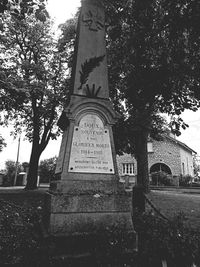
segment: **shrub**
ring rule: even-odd
[[[180,177],[179,184],[180,186],[184,186],[185,187],[190,186],[190,182],[191,183],[193,178],[191,177],[193,176],[187,175],[183,175],[185,176],[181,175]]]
[[[155,172],[151,174],[152,180],[152,184],[155,185],[161,185],[168,186],[173,185],[173,179],[170,174],[169,176],[167,173],[161,171],[159,172]]]
[[[146,213],[144,214],[134,214],[133,220],[136,230],[139,234],[139,266],[159,266],[161,260],[166,259],[170,267],[186,267],[191,266],[194,262],[198,267],[200,263],[200,257],[199,253],[200,245],[200,232],[191,228],[184,226],[185,219],[183,214],[178,214],[172,221],[165,220],[151,213]]]
[[[52,180],[55,180],[55,176],[56,162],[57,158],[55,157],[41,161],[39,168],[40,172],[40,183],[48,183]]]
[[[34,260],[38,259],[38,254],[41,248],[40,241],[40,230],[38,226],[39,218],[39,213],[29,208],[22,208],[11,203],[0,200],[0,255],[0,266],[16,264],[22,264],[19,266],[36,266],[30,264],[34,264]]]
[[[2,185],[6,187],[11,186],[13,185],[14,181],[14,175],[11,176],[6,174],[3,176],[3,184]]]
[[[7,160],[5,163],[6,168],[5,171],[5,175],[3,177],[3,186],[13,186],[15,177],[16,165],[16,163],[15,162],[11,160]],[[18,164],[18,170],[17,174],[19,174],[19,171],[20,173],[22,166],[21,168],[21,164]]]

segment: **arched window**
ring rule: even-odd
[[[165,172],[167,174],[172,174],[170,167],[163,163],[157,163],[153,165],[152,165],[150,169],[150,173],[157,172]]]

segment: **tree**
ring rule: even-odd
[[[0,153],[6,145],[4,138],[0,135]]]
[[[30,14],[34,14],[36,18],[40,20],[41,21],[46,21],[46,19],[48,16],[48,12],[46,11],[45,0],[2,0],[0,4],[0,14],[7,13],[5,12],[10,12],[11,15],[19,19],[24,19],[27,13],[29,16]],[[3,25],[2,21],[0,21],[0,27],[4,26]]]
[[[193,162],[194,174],[195,178],[199,178],[200,170],[200,166],[199,157],[196,153],[193,157]]]
[[[5,168],[4,183],[3,181],[5,187],[6,186],[10,186],[14,184],[15,175],[16,169],[16,164],[15,162],[11,160],[7,160],[5,163]],[[18,171],[17,173],[18,175],[21,170],[21,166],[19,163],[18,167]]]
[[[57,157],[52,157],[54,158],[51,158],[44,160],[41,161],[40,164],[39,168],[40,172],[40,182],[43,183],[49,183],[50,181],[51,180],[55,178],[55,173],[56,163]]]
[[[110,97],[114,102],[114,106],[117,111],[121,113],[122,117],[114,129],[116,145],[118,152],[128,151],[135,154],[138,164],[138,182],[147,192],[149,180],[148,176],[147,141],[149,134],[158,135],[158,128],[163,132],[163,120],[159,113],[166,113],[171,116],[171,120],[170,127],[173,133],[180,136],[180,128],[186,129],[188,125],[184,123],[180,115],[186,109],[190,109],[194,111],[198,110],[200,97],[199,90],[199,44],[199,30],[195,22],[199,16],[199,4],[189,1],[182,2],[177,0],[170,3],[164,0],[151,0],[147,1],[135,0],[112,1],[102,0],[106,10],[108,20],[107,27],[107,43]],[[119,137],[123,135],[123,139]]]
[[[122,108],[119,103],[125,103],[126,108],[124,117],[120,123],[118,129],[123,130],[122,126],[126,127],[126,140],[121,144],[129,144],[129,149],[131,148],[137,159],[138,165],[138,183],[143,186],[147,192],[148,189],[147,139],[151,131],[154,120],[154,116],[159,112],[163,112],[171,115],[172,119],[171,125],[172,131],[179,136],[181,127],[185,129],[187,126],[181,118],[181,114],[186,108],[195,111],[199,108],[200,91],[199,64],[200,48],[199,28],[196,22],[199,17],[200,4],[195,1],[182,1],[176,0],[172,2],[161,0],[152,0],[146,1],[142,0],[122,1],[104,1],[109,22],[107,30],[107,36],[109,67],[109,72],[111,96],[116,102],[116,106],[120,112]]]
[[[147,140],[150,133],[154,135],[158,133],[157,126],[162,130],[162,119],[159,113],[166,113],[171,116],[171,121],[170,125],[171,129],[176,135],[180,135],[180,128],[186,129],[187,126],[181,118],[181,114],[186,108],[194,111],[198,110],[200,97],[199,90],[200,83],[199,78],[199,41],[199,29],[198,24],[200,4],[195,1],[184,1],[176,0],[172,3],[166,0],[124,0],[120,1],[116,0],[102,0],[106,10],[108,20],[107,27],[107,44],[110,96],[114,103],[115,109],[122,114],[122,118],[114,129],[117,148],[119,152],[128,151],[135,154],[138,162],[138,183],[143,186],[146,191],[148,191],[148,183]],[[123,135],[123,139],[119,138]]]
[[[68,50],[60,52],[56,41],[51,32],[51,23],[49,19],[42,22],[35,17],[35,13],[30,14],[26,13],[20,19],[17,17],[5,12],[3,16],[4,25],[0,35],[1,56],[0,79],[0,99],[2,104],[1,109],[4,110],[4,123],[8,123],[8,120],[13,120],[15,130],[14,135],[25,129],[27,139],[32,143],[32,148],[29,166],[26,189],[35,189],[37,185],[37,174],[39,159],[41,154],[46,147],[50,139],[55,139],[59,132],[56,126],[56,123],[62,107],[66,101],[68,96],[68,80],[69,76],[68,65]]]

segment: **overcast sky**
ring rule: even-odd
[[[54,18],[57,25],[61,23],[66,21],[69,18],[73,16],[76,12],[78,7],[80,7],[81,3],[81,0],[48,0],[48,11],[51,17]]]
[[[190,127],[186,130],[182,131],[182,135],[178,139],[183,142],[194,150],[200,155],[200,111],[197,112],[187,111],[183,114],[183,118]],[[48,10],[51,16],[54,17],[56,25],[58,25],[74,15],[77,9],[80,5],[80,0],[48,0]],[[7,146],[0,154],[0,170],[4,168],[4,162],[9,159],[16,161],[17,155],[18,144],[18,140],[15,140],[9,135],[10,129],[0,127],[0,132],[6,140]],[[46,159],[54,156],[58,156],[60,145],[61,137],[56,141],[50,141],[50,142],[45,150],[42,154],[41,159]],[[31,149],[31,144],[28,142],[23,140],[23,135],[20,144],[19,162],[29,162],[30,155]]]

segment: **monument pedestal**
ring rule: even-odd
[[[127,232],[132,232],[133,228],[131,216],[131,194],[120,189],[117,185],[112,182],[98,181],[88,181],[83,185],[81,181],[75,182],[63,184],[62,183],[58,184],[58,188],[61,188],[57,192],[50,195],[51,205],[50,230],[52,235],[67,235],[89,233],[94,234],[106,229],[118,228]],[[64,193],[62,188],[66,189],[67,185],[67,189]]]
[[[65,110],[66,121],[68,120],[68,126],[65,130],[57,165],[56,170],[60,177],[60,180],[51,182],[50,229],[51,235],[65,235],[89,233],[91,234],[116,227],[127,232],[133,231],[131,215],[131,194],[124,191],[124,187],[120,185],[117,173],[117,167],[113,136],[112,131],[112,126],[115,122],[117,117],[109,100],[95,99],[90,99],[80,96],[76,96],[72,95],[70,104]]]

